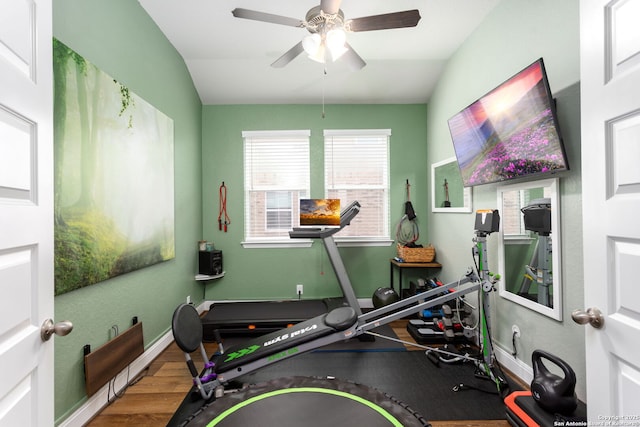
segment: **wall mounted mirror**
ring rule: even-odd
[[[472,211],[471,200],[471,188],[463,186],[461,175],[458,166],[456,158],[452,157],[442,161],[432,164],[431,177],[432,212],[468,213]]]
[[[560,233],[558,179],[545,180],[507,185],[498,187],[497,194],[501,220],[498,255],[500,276],[499,287],[500,296],[557,320],[562,320],[561,289]]]

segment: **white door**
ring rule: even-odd
[[[640,24],[640,0],[585,0],[580,2],[581,50],[581,71],[582,173],[585,307],[601,309],[604,324],[600,329],[586,325],[586,381],[589,420],[595,425],[640,425],[640,259]]]
[[[41,338],[41,326],[44,320],[53,316],[53,178],[52,89],[52,0],[6,0],[0,2],[0,426],[52,426],[54,421],[53,380],[53,340],[44,343]]]

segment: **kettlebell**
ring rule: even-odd
[[[578,403],[575,392],[576,376],[572,368],[565,362],[559,358],[551,354],[541,350],[535,350],[532,354],[533,373],[534,377],[531,386],[531,390],[533,398],[539,406],[551,413],[556,413],[564,415],[571,415],[577,407]],[[542,359],[546,359],[556,365],[562,370],[564,377],[560,377],[550,372],[544,364]]]

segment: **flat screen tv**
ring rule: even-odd
[[[340,227],[340,199],[300,199],[300,212],[299,216],[300,222],[300,227],[324,228],[335,227]]]
[[[495,182],[524,178],[535,178],[539,175],[546,175],[570,169],[569,168],[557,121],[554,101],[549,86],[542,57],[458,113],[447,120],[464,186],[468,187]]]

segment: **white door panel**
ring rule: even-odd
[[[590,422],[595,424],[613,420],[626,420],[634,422],[632,418],[606,418],[640,416],[638,401],[640,394],[640,292],[637,269],[640,265],[640,125],[640,28],[637,24],[640,17],[640,0],[591,0],[580,2],[581,16],[582,190],[583,195],[585,306],[601,309],[605,324],[599,330],[586,325],[587,402]]]
[[[16,116],[4,108],[0,108],[0,151],[3,155],[0,159],[0,197],[6,199],[31,199],[30,192],[32,185],[33,158],[31,154],[33,147],[31,141],[35,140],[35,128],[33,124],[20,117]]]
[[[53,118],[52,43],[52,0],[13,0],[0,2],[0,374],[0,426],[50,426],[54,424],[53,397],[53,341],[42,342],[40,328],[44,320],[53,316],[53,143],[52,122]]]
[[[638,26],[638,20],[640,16],[640,6],[636,1],[623,0],[619,1],[611,1],[603,8],[605,15],[603,21],[605,24],[604,37],[605,35],[605,61],[607,73],[606,78],[607,81],[618,78],[628,71],[632,71],[637,68],[640,62],[640,58],[637,54],[640,50],[640,26]]]
[[[35,43],[34,45],[36,27],[35,22],[35,5],[32,1],[24,0],[14,1],[10,8],[4,4],[0,18],[0,57],[3,57],[15,71],[20,72],[26,77],[31,79],[34,73],[32,73],[35,56]],[[42,12],[46,13],[46,9]]]

